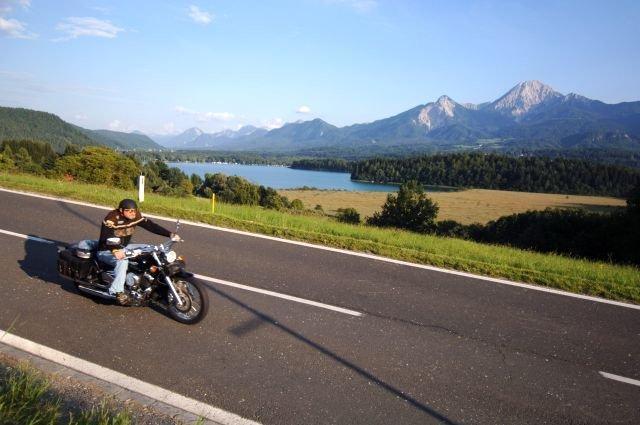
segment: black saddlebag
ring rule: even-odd
[[[90,258],[81,258],[75,255],[75,249],[66,249],[59,252],[58,261],[58,272],[63,276],[75,280],[84,280],[92,273],[96,271],[95,261]]]

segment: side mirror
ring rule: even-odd
[[[106,243],[109,246],[119,246],[121,243],[121,238],[117,237],[110,237],[112,238],[107,238]]]

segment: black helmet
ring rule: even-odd
[[[122,210],[129,209],[133,209],[137,210],[138,208],[137,204],[134,200],[130,199],[125,199],[121,200],[118,206],[118,208]]]

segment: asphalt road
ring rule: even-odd
[[[547,423],[640,423],[640,387],[604,378],[601,371],[640,381],[640,310],[574,298],[250,236],[186,225],[179,232],[186,242],[178,247],[191,272],[362,312],[360,317],[208,282],[212,307],[206,319],[196,326],[184,326],[149,308],[124,308],[99,302],[76,293],[72,285],[56,275],[56,246],[0,233],[0,291],[0,327],[23,337],[266,424],[304,424]],[[0,191],[0,229],[65,243],[97,237],[105,210]],[[154,243],[163,240],[139,228],[133,241]],[[172,222],[159,222],[171,229]]]

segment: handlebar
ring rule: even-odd
[[[171,248],[174,244],[178,242],[182,242],[184,240],[175,241],[169,238],[169,240],[159,245],[148,245],[144,247],[136,248],[132,250],[124,249],[125,254],[125,258],[129,259],[137,257],[142,254],[156,252],[169,252]]]

